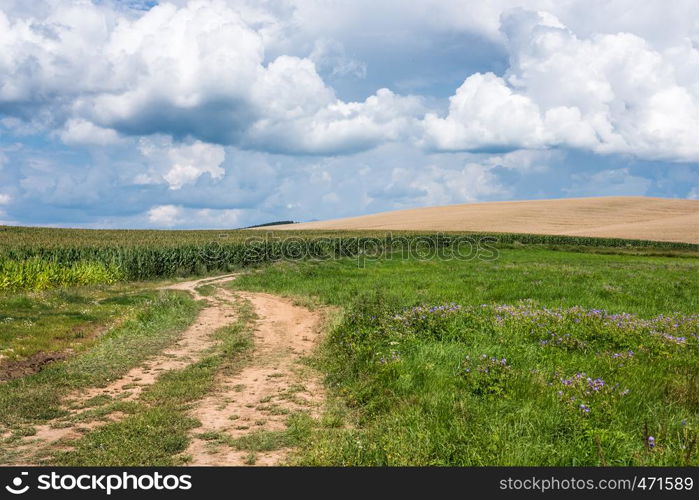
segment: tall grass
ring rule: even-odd
[[[297,459],[305,465],[699,465],[699,304],[698,259],[553,251],[540,248],[503,248],[496,261],[468,261],[383,259],[358,267],[354,258],[322,263],[277,264],[241,277],[228,285],[236,289],[259,290],[337,306],[343,311],[327,342],[319,364],[327,375],[329,392],[335,399],[339,421],[316,432]]]

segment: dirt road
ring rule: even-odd
[[[229,444],[216,445],[199,437],[203,434],[215,432],[227,438],[228,442],[251,433],[283,430],[288,414],[300,411],[315,415],[323,398],[323,390],[318,375],[303,364],[303,358],[311,352],[320,335],[320,314],[292,304],[289,300],[262,293],[234,292],[220,286],[236,278],[236,274],[172,284],[165,289],[186,291],[205,304],[194,323],[184,331],[175,344],[103,387],[92,388],[75,393],[66,398],[64,405],[70,411],[69,416],[34,427],[37,433],[17,444],[18,464],[36,464],[37,453],[45,454],[47,448],[71,448],[71,440],[80,438],[86,430],[123,418],[120,414],[110,415],[107,419],[76,423],[75,417],[90,408],[85,403],[101,395],[124,401],[137,400],[145,387],[154,383],[161,374],[183,368],[198,361],[217,342],[212,333],[236,320],[234,302],[237,298],[249,301],[255,313],[254,344],[252,352],[239,373],[218,376],[215,392],[194,403],[190,413],[203,424],[192,432],[189,448],[182,458],[192,465],[241,465],[254,463],[258,465],[283,463],[290,450],[282,449],[254,455],[237,449]],[[214,285],[213,292],[204,296],[197,289],[205,285]]]
[[[323,389],[319,379],[313,371],[302,363],[303,357],[309,354],[316,344],[320,331],[320,319],[318,314],[276,296],[260,293],[240,292],[240,296],[251,303],[257,316],[253,351],[251,360],[238,374],[221,378],[218,391],[198,403],[191,414],[202,423],[202,427],[195,431],[187,453],[193,465],[241,465],[245,464],[272,465],[283,462],[289,450],[284,448],[254,454],[227,445],[196,437],[201,435],[222,434],[225,441],[254,433],[283,430],[289,414],[302,411],[316,416],[323,398]]]

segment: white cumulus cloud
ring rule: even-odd
[[[529,97],[515,93],[502,79],[491,73],[483,74],[478,73],[467,78],[450,99],[449,111],[445,118],[441,118],[434,114],[427,114],[424,122],[427,144],[441,150],[469,150],[508,147],[537,147],[545,141],[545,132],[539,108]]]
[[[100,127],[86,120],[71,118],[66,123],[63,129],[59,134],[61,139],[65,144],[74,145],[98,145],[102,146],[119,143],[120,139],[119,134],[112,129]]]
[[[160,206],[156,206],[150,209],[147,214],[149,222],[156,226],[167,227],[171,227],[181,223],[180,215],[182,211],[181,207],[170,205],[162,205]]]
[[[415,206],[479,200],[606,193],[697,197],[699,154],[699,3],[695,0],[616,0],[414,0],[406,3],[387,0],[324,1],[314,0],[166,0],[151,8],[148,2],[113,0],[2,0],[0,8],[0,186],[3,217],[28,223],[88,224],[96,221],[165,227],[236,226],[269,220],[324,218]]]
[[[361,71],[361,67],[339,53],[338,47],[322,45],[306,57],[283,54],[266,61],[264,29],[250,22],[251,17],[220,0],[206,1],[197,0],[178,6],[166,2],[138,14],[89,3],[60,4],[45,17],[18,17],[12,20],[0,12],[0,74],[0,109],[26,116],[39,105],[52,109],[52,121],[65,122],[59,135],[66,144],[104,144],[116,142],[118,134],[140,136],[165,133],[180,140],[192,138],[208,142],[283,153],[333,154],[353,152],[404,136],[414,114],[421,111],[416,98],[402,97],[385,89],[361,102],[347,102],[337,98],[333,89],[320,78],[313,60],[333,65],[336,75]]]
[[[203,174],[208,173],[212,179],[222,179],[226,172],[221,166],[225,159],[225,149],[221,146],[204,143],[198,140],[188,144],[175,145],[170,141],[156,142],[150,139],[141,139],[139,146],[141,154],[147,158],[151,167],[150,174],[141,176],[139,180],[143,183],[157,183],[162,180],[168,184],[171,190],[179,190],[184,186],[196,182]]]
[[[580,38],[550,14],[515,9],[503,15],[502,28],[509,42],[510,66],[504,78],[480,73],[469,76],[451,99],[447,116],[428,114],[425,121],[426,144],[441,150],[471,150],[495,148],[538,148],[564,146],[587,149],[600,153],[626,153],[642,158],[692,162],[699,160],[699,68],[699,51],[690,44],[662,52],[653,49],[640,37],[627,33],[609,34]]]

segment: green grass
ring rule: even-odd
[[[210,285],[204,285],[197,287],[196,292],[203,296],[211,296],[215,293],[216,289],[217,288],[213,285],[209,284]]]
[[[215,334],[220,343],[201,360],[180,370],[163,373],[152,386],[147,387],[131,413],[121,421],[104,425],[87,434],[75,444],[74,449],[56,454],[49,462],[55,465],[78,466],[128,466],[151,465],[164,466],[181,464],[187,460],[181,455],[187,449],[190,431],[198,426],[199,422],[186,414],[191,402],[202,398],[214,388],[216,373],[236,371],[245,359],[244,354],[252,345],[250,322],[253,317],[251,308],[246,304],[239,304],[237,322],[217,330]]]
[[[208,432],[199,434],[198,438],[219,446],[225,445],[241,451],[247,451],[246,465],[255,465],[257,458],[257,453],[286,449],[303,447],[314,435],[314,429],[319,426],[306,412],[290,413],[286,420],[286,429],[277,431],[254,431],[237,438],[232,437],[224,432]]]
[[[258,431],[250,433],[235,439],[231,439],[228,444],[236,449],[254,452],[261,452],[277,450],[284,448],[294,448],[300,446],[311,438],[314,425],[313,419],[304,413],[295,413],[288,416],[286,420],[286,429],[278,431]]]
[[[159,292],[154,296],[140,303],[125,320],[98,338],[90,349],[64,361],[51,364],[36,374],[13,380],[0,384],[0,425],[7,427],[44,421],[63,415],[67,412],[60,407],[61,400],[68,392],[84,387],[101,386],[119,377],[151,355],[158,352],[174,341],[177,337],[194,319],[200,307],[187,294],[175,292]]]
[[[306,465],[698,465],[697,437],[699,433],[699,284],[697,259],[579,253],[525,248],[501,250],[499,260],[488,262],[389,260],[368,263],[363,269],[350,260],[275,265],[232,282],[231,287],[310,297],[317,303],[344,306],[339,324],[333,329],[317,362],[327,375],[329,388],[345,409],[314,430],[295,462]],[[596,390],[592,388],[597,378],[605,383]],[[656,446],[648,446],[652,435]]]
[[[119,321],[123,317],[133,313],[157,297],[157,292],[142,284],[120,284],[111,286],[99,286],[79,287],[38,292],[22,292],[0,293],[0,355],[4,361],[20,361],[38,353],[60,352],[68,349],[74,352],[84,350],[93,344],[100,332]]]
[[[76,449],[58,454],[51,462],[55,465],[76,466],[163,466],[174,465],[173,456],[185,450],[188,442],[188,431],[197,425],[197,421],[186,416],[175,406],[139,408],[135,414],[129,416],[120,422],[105,425],[89,433],[79,441]]]
[[[293,463],[317,465],[698,465],[699,368],[696,336],[699,305],[699,262],[692,247],[634,246],[583,239],[575,252],[575,239],[529,239],[526,246],[509,235],[495,260],[450,261],[363,257],[273,264],[231,282],[230,287],[272,292],[296,297],[299,303],[336,305],[342,311],[315,363],[326,373],[334,409],[317,422],[292,414],[288,431],[256,433],[224,443],[248,452],[252,464],[256,453],[289,446],[302,447]],[[41,373],[0,384],[0,428],[14,432],[3,444],[8,455],[19,436],[35,433],[32,425],[68,414],[59,403],[72,390],[106,384],[171,343],[194,318],[199,306],[184,293],[154,291],[139,284],[0,294],[0,355],[19,360],[41,351],[76,351],[69,359],[48,365]],[[87,432],[71,451],[56,454],[48,462],[60,465],[171,465],[187,462],[182,454],[197,423],[187,415],[188,407],[213,389],[217,372],[237,370],[251,341],[247,325],[252,311],[242,308],[239,322],[217,333],[221,343],[196,364],[164,374],[133,403],[98,397],[76,421],[104,418],[115,410],[125,413],[124,419]],[[183,241],[161,232],[132,235],[125,232],[112,235],[118,245],[102,251],[97,233],[71,233],[81,244],[71,248],[61,236],[47,248],[47,258],[78,262],[126,255],[135,277],[209,272],[217,266],[202,268],[201,245],[212,236],[192,231]],[[226,247],[226,266],[243,264],[238,238]],[[26,257],[42,246],[3,246],[5,256]],[[586,377],[605,380],[605,390],[590,392]],[[27,231],[12,236],[26,242],[49,233]],[[563,384],[584,371],[583,383]],[[460,306],[432,311],[428,307],[453,303]],[[102,336],[94,333],[112,325]],[[647,445],[652,434],[656,446]]]
[[[367,291],[382,290],[409,305],[425,302],[458,302],[462,304],[507,303],[528,299],[545,306],[600,308],[613,312],[628,312],[646,316],[670,312],[692,313],[699,310],[699,259],[596,254],[524,248],[520,249],[499,249],[499,259],[492,261],[460,261],[400,259],[397,255],[392,258],[366,262],[362,268],[352,259],[317,262],[281,263],[269,266],[259,272],[243,275],[231,283],[230,287],[254,290],[262,290],[291,295],[316,297],[321,303],[343,306],[353,301],[354,297]]]

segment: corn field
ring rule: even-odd
[[[387,253],[401,247],[445,248],[464,238],[476,241],[487,237],[491,247],[527,245],[541,245],[557,247],[593,247],[619,249],[652,249],[664,251],[698,252],[699,245],[680,243],[602,238],[520,234],[450,233],[315,231],[311,232],[217,231],[95,230],[12,227],[0,227],[0,290],[33,289],[122,281],[200,275],[215,272],[227,272],[253,265],[282,260],[324,259]]]
[[[68,265],[64,265],[34,257],[23,260],[0,260],[0,290],[18,290],[22,289],[39,290],[51,288],[98,284],[111,284],[124,280],[124,275],[117,266],[107,266],[98,262],[79,261]]]

